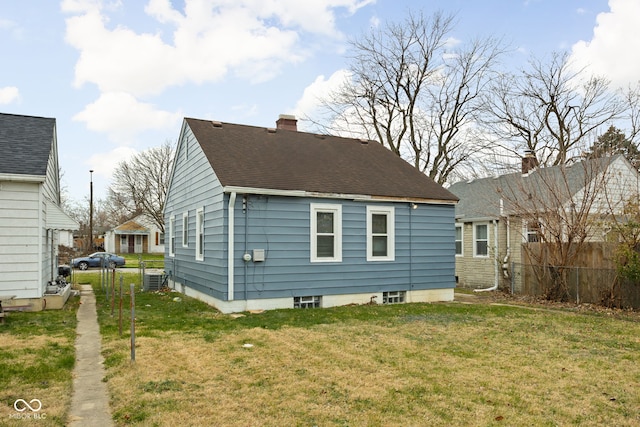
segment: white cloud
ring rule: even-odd
[[[182,118],[181,114],[158,110],[151,104],[139,102],[131,94],[121,93],[106,93],[101,95],[98,100],[86,106],[84,110],[72,118],[77,121],[85,122],[87,127],[94,131],[108,133],[113,140],[120,143],[130,143],[132,138],[137,134],[146,130],[165,129],[174,129]]]
[[[579,67],[589,67],[590,73],[605,76],[611,80],[614,85],[624,87],[630,84],[635,84],[640,77],[640,58],[636,53],[640,51],[640,40],[637,36],[637,21],[640,14],[640,3],[636,0],[609,0],[610,12],[600,13],[597,17],[597,23],[593,32],[593,38],[589,41],[580,41],[572,46],[572,61]]]
[[[19,91],[17,87],[9,86],[7,87],[0,87],[0,105],[6,105],[18,100],[20,95],[19,96]]]
[[[302,42],[302,35],[308,33],[335,38],[341,36],[335,25],[335,13],[341,8],[351,14],[374,0],[310,0],[302,2],[298,0],[185,0],[184,11],[177,11],[169,0],[149,0],[144,11],[157,22],[158,33],[144,33],[122,26],[110,27],[105,5],[98,0],[64,0],[62,10],[74,15],[66,19],[66,41],[81,52],[75,71],[75,85],[79,87],[86,83],[95,83],[102,92],[126,92],[139,96],[161,93],[165,88],[188,83],[216,82],[232,72],[251,81],[265,81],[277,75],[284,64],[301,62],[310,54]],[[164,32],[171,35],[171,42],[165,41]]]
[[[342,69],[335,72],[327,79],[322,75],[318,76],[313,82],[304,89],[302,97],[297,102],[293,112],[298,118],[313,117],[316,113],[321,105],[323,100],[347,81],[351,75],[349,71]]]
[[[122,146],[114,149],[109,152],[96,153],[89,158],[86,163],[94,173],[104,177],[110,179],[114,170],[120,162],[129,160],[138,153],[135,149],[126,146]]]

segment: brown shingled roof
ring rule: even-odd
[[[313,134],[280,129],[273,129],[187,118],[187,122],[223,186],[231,186],[278,190],[294,190],[318,193],[362,195],[377,197],[420,199],[446,201],[457,201],[457,197],[397,156],[377,142]]]

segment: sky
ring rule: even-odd
[[[280,114],[313,117],[319,94],[328,93],[345,73],[349,40],[387,22],[401,22],[411,10],[430,15],[438,11],[455,15],[456,24],[450,36],[459,43],[480,37],[499,37],[511,47],[504,66],[518,68],[533,55],[541,59],[555,51],[570,51],[576,63],[588,65],[594,73],[605,76],[617,87],[636,83],[640,77],[640,39],[636,30],[640,17],[640,0],[112,0],[0,0],[0,112],[55,118],[62,183],[68,198],[80,203],[88,198],[91,179],[96,199],[105,198],[114,166],[138,152],[178,139],[183,118],[189,117],[273,128]]]

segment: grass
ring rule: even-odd
[[[147,253],[143,254],[118,254],[125,258],[125,268],[140,268],[140,261],[144,261],[146,268],[164,268],[164,254],[149,254]]]
[[[298,426],[479,425],[638,425],[640,421],[640,323],[637,315],[541,310],[513,306],[449,304],[411,304],[384,306],[354,306],[328,309],[276,310],[239,317],[223,315],[203,303],[175,293],[148,293],[136,291],[136,362],[131,364],[127,315],[123,335],[119,336],[117,303],[114,316],[98,281],[94,282],[103,341],[103,351],[113,413],[117,425],[294,425]],[[136,282],[138,275],[125,276],[124,283]]]
[[[65,426],[65,418],[70,405],[72,385],[72,372],[75,362],[76,313],[79,303],[79,297],[70,297],[62,310],[50,310],[39,312],[11,312],[0,327],[0,401],[0,426],[23,426],[27,423],[36,422],[38,426]],[[41,401],[42,409],[36,413],[15,411],[14,404],[19,398],[29,402],[36,398]]]

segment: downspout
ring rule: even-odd
[[[235,225],[235,210],[236,192],[231,192],[230,195],[228,209],[228,259],[228,301],[234,301],[234,296],[234,241],[235,235],[234,231]]]
[[[497,255],[499,253],[498,234],[497,220],[493,220],[494,230],[495,253],[494,260],[494,285],[488,288],[482,289],[474,289],[474,292],[478,292],[493,291],[498,289],[499,283],[499,261]]]
[[[248,285],[248,265],[249,261],[247,260],[248,248],[248,201],[248,195],[245,194],[243,197],[243,202],[244,224],[244,283],[244,296],[245,306],[247,303],[248,293],[247,289]]]
[[[410,202],[409,207],[409,280],[410,290],[413,290],[413,253],[412,248],[413,237],[412,222],[413,222],[412,215],[412,211],[418,206],[415,204]]]

